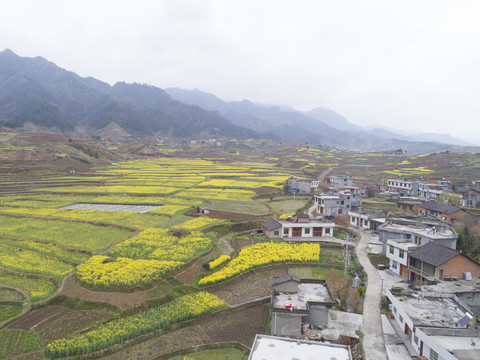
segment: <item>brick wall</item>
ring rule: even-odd
[[[446,262],[444,273],[444,276],[452,276],[458,278],[463,278],[463,272],[470,272],[473,278],[480,278],[480,265],[476,263],[463,254],[460,254]]]

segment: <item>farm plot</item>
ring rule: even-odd
[[[151,205],[135,205],[113,204],[102,204],[82,203],[79,203],[67,206],[60,209],[71,210],[85,210],[102,211],[121,212],[125,212],[138,213],[143,214],[153,210],[158,209],[159,206]]]
[[[30,216],[38,216],[77,221],[88,221],[93,223],[112,224],[116,224],[133,228],[141,229],[161,224],[168,219],[167,217],[150,214],[139,214],[131,212],[98,211],[94,210],[76,210],[54,209],[21,208],[17,207],[0,207],[0,213],[7,214],[18,214]]]
[[[198,284],[201,286],[212,285],[235,277],[251,269],[275,263],[296,262],[314,262],[319,260],[320,250],[319,244],[309,244],[307,243],[290,245],[286,243],[260,243],[243,248],[239,253],[238,256],[221,269],[199,280]]]
[[[161,196],[171,194],[184,189],[183,188],[160,186],[125,186],[121,185],[103,186],[87,186],[80,185],[76,186],[64,186],[58,187],[38,188],[33,190],[41,192],[74,193],[108,194],[131,194]]]
[[[222,200],[245,201],[251,201],[252,196],[255,196],[255,192],[249,190],[235,189],[209,188],[194,188],[190,189],[184,190],[175,195],[179,197],[190,198],[194,198],[210,200]]]
[[[148,285],[165,275],[174,271],[195,258],[211,249],[211,240],[197,231],[181,237],[174,236],[166,229],[151,228],[115,246],[109,254],[112,258],[105,256],[94,256],[78,268],[77,277],[82,283],[92,287],[110,287],[125,288]]]
[[[42,339],[47,342],[68,336],[94,324],[103,321],[111,319],[114,315],[111,313],[98,311],[84,310],[77,310],[57,305],[52,306],[47,306],[34,311],[8,325],[7,329],[29,330],[33,328]]]
[[[0,265],[4,268],[14,271],[30,274],[49,276],[58,279],[62,277],[74,269],[72,265],[62,262],[55,258],[44,256],[32,251],[26,250],[4,245],[0,245]]]
[[[6,357],[10,358],[14,356],[31,352],[36,350],[41,347],[41,341],[37,334],[33,331],[28,331],[11,329],[9,330],[3,329],[5,330],[0,330],[0,357]]]
[[[48,344],[46,351],[47,355],[53,358],[84,354],[89,353],[110,347],[141,335],[157,330],[165,328],[173,324],[193,319],[220,309],[226,307],[225,303],[213,295],[205,292],[201,292],[183,296],[161,306],[147,310],[138,314],[114,320],[108,323],[99,325],[93,329],[81,334],[75,335],[69,338],[56,340]]]
[[[0,283],[3,285],[18,289],[19,289],[27,295],[28,295],[31,301],[36,301],[48,298],[51,295],[56,291],[57,287],[53,282],[46,279],[38,278],[31,278],[26,275],[18,274],[13,274],[5,272],[0,270]]]
[[[3,238],[0,237],[0,245],[5,245],[22,249],[30,250],[42,255],[44,255],[68,262],[69,263],[78,264],[84,262],[91,256],[83,252],[68,250],[56,245],[48,243],[44,243],[32,241],[24,240],[15,240]]]
[[[21,218],[6,216],[0,216],[0,220],[2,225],[2,236],[6,237],[37,241],[46,242],[74,249],[82,249],[93,252],[97,252],[102,250],[109,245],[115,243],[128,236],[131,232],[123,229],[79,223],[56,220],[45,220],[30,218]]]
[[[188,325],[177,330],[173,330],[149,340],[133,345],[109,355],[102,357],[103,360],[131,359],[142,360],[154,360],[161,356],[170,354],[174,352],[203,345],[233,342],[237,342],[249,348],[252,344],[256,334],[265,332],[266,324],[270,310],[266,304],[256,304],[248,307],[241,307],[218,312],[193,321]],[[178,340],[180,339],[188,339],[188,343]]]

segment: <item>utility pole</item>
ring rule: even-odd
[[[293,212],[296,213],[295,202],[295,196],[296,190],[299,190],[299,188],[293,188]]]
[[[348,277],[347,276],[347,265],[349,262],[349,244],[347,243],[345,245],[345,261],[344,278]],[[349,235],[346,239],[347,242],[349,241]]]

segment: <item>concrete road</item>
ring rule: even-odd
[[[380,278],[376,269],[371,264],[367,255],[367,251],[369,236],[362,231],[360,233],[361,236],[356,248],[356,252],[358,259],[368,276],[364,306],[362,332],[364,333],[363,346],[367,360],[384,360],[388,358],[385,346],[380,310],[380,293],[381,289]]]

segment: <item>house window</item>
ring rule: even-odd
[[[418,338],[415,334],[414,337],[414,343],[418,345]]]
[[[305,234],[308,235],[310,234],[310,228],[305,228],[304,231]]]
[[[274,230],[274,236],[279,236],[279,231],[278,230]]]
[[[325,234],[329,234],[330,236],[330,228],[326,228],[325,230]]]
[[[286,235],[290,234],[289,233],[289,228],[284,228],[283,230],[283,234]]]
[[[399,255],[400,258],[404,258],[404,251],[402,250],[400,250]]]
[[[389,252],[390,254],[394,254],[394,247],[390,246],[389,246]]]
[[[369,221],[367,220],[365,220],[364,223],[365,226],[368,226],[369,225]]]
[[[341,203],[341,205],[344,205],[344,200],[342,200]]]
[[[430,360],[438,360],[438,353],[432,349],[430,349]]]
[[[397,310],[396,307],[393,306],[393,313],[396,314],[397,314]]]
[[[400,323],[404,324],[403,323],[403,320],[404,322],[402,315],[399,316]]]
[[[392,266],[391,264],[392,269],[397,269],[398,265],[398,263],[394,261],[392,261]]]

